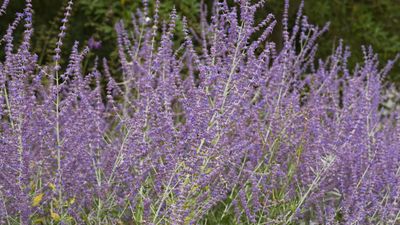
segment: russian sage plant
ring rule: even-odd
[[[253,16],[267,2],[261,1],[255,4],[248,0],[235,1],[234,7],[223,1],[216,1],[210,14],[203,5],[201,11],[201,33],[195,33],[183,22],[184,40],[178,47],[174,42],[177,14],[172,10],[169,21],[159,21],[158,7],[150,14],[147,1],[143,1],[144,9],[132,15],[132,25],[115,24],[122,76],[111,74],[106,59],[98,59],[89,73],[82,74],[83,61],[90,50],[76,42],[65,65],[60,62],[63,42],[73,1],[67,4],[52,64],[40,65],[30,47],[32,32],[32,8],[30,0],[26,0],[26,8],[8,28],[2,42],[6,57],[0,65],[0,223],[9,224],[287,224],[313,223],[324,224],[396,224],[400,222],[400,140],[399,113],[395,108],[388,113],[382,113],[385,97],[384,90],[392,87],[382,81],[396,60],[379,69],[377,57],[370,48],[363,48],[364,60],[353,69],[347,67],[350,50],[341,42],[328,59],[315,59],[318,37],[327,30],[327,26],[320,28],[309,23],[302,14],[303,2],[290,29],[288,21],[289,0],[285,1],[283,21],[283,48],[268,40],[277,22],[272,14],[257,24]],[[21,44],[15,46],[12,33],[20,24],[26,28]]]

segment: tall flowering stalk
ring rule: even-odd
[[[56,145],[55,147],[57,152],[57,178],[58,200],[61,207],[62,210],[63,203],[62,190],[63,186],[62,181],[61,156],[62,142],[60,135],[61,131],[60,130],[60,80],[59,71],[61,67],[59,64],[60,59],[61,49],[64,36],[65,38],[66,25],[70,16],[71,11],[73,2],[69,1],[64,14],[64,18],[62,20],[62,26],[60,27],[60,31],[56,45],[54,60],[55,66],[54,65],[55,81],[55,112],[56,116],[55,121]]]
[[[303,222],[325,224],[395,224],[399,223],[400,149],[399,111],[394,107],[383,114],[386,98],[384,77],[396,61],[389,62],[383,69],[379,69],[377,57],[370,48],[363,48],[365,59],[352,70],[346,65],[351,51],[341,42],[328,59],[316,59],[317,39],[327,30],[327,26],[320,28],[308,23],[307,17],[302,15],[302,3],[291,28],[288,23],[289,1],[285,1],[283,21],[283,44],[281,50],[269,38],[277,22],[272,14],[257,24],[253,16],[267,3],[242,0],[232,6],[225,2],[214,2],[210,18],[202,5],[200,34],[194,33],[182,17],[184,40],[180,43],[173,42],[177,26],[177,13],[173,10],[168,21],[159,21],[157,1],[154,16],[150,13],[147,0],[143,2],[143,10],[132,15],[132,28],[122,22],[115,24],[122,77],[111,74],[106,59],[95,61],[94,66],[86,75],[82,71],[82,63],[90,48],[75,43],[65,66],[61,64],[60,56],[72,2],[68,4],[56,47],[54,62],[48,65],[39,65],[35,54],[30,53],[31,21],[31,5],[29,0],[24,12],[17,15],[3,39],[6,57],[0,64],[0,222],[81,224],[222,224],[293,224]],[[21,22],[25,22],[24,40],[18,47],[13,45],[13,32]]]
[[[9,2],[9,0],[4,0],[0,7],[0,15],[1,17],[4,13],[5,14],[7,6],[8,6]]]

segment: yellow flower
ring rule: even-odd
[[[33,207],[38,206],[42,200],[42,199],[44,195],[45,194],[41,193],[37,195],[33,198],[32,205]]]
[[[56,188],[55,184],[51,183],[49,183],[48,186],[54,191]]]
[[[75,198],[71,198],[69,202],[70,206],[71,205],[75,203]]]
[[[60,216],[56,213],[52,211],[50,212],[51,214],[51,218],[55,221],[57,222],[60,221]]]

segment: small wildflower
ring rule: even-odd
[[[37,195],[33,198],[32,205],[34,207],[38,206],[41,202],[44,195],[44,193],[41,193]]]

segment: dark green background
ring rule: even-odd
[[[394,57],[400,50],[400,0],[305,0],[305,15],[309,16],[309,22],[323,26],[326,22],[331,21],[330,31],[319,40],[320,48],[318,57],[325,57],[330,54],[340,38],[344,39],[345,44],[350,45],[352,52],[351,65],[362,59],[360,45],[372,45],[374,49],[379,55],[382,63]],[[85,44],[91,36],[103,41],[102,48],[94,51],[88,58],[92,58],[96,55],[105,56],[112,59],[116,57],[116,40],[113,26],[119,19],[130,20],[131,13],[136,11],[141,5],[141,0],[77,0],[75,3],[66,41],[65,48],[69,49],[75,39]],[[66,0],[33,0],[33,4],[35,13],[34,20],[35,33],[33,47],[40,57],[41,64],[50,60],[57,35]],[[161,17],[166,19],[174,4],[181,16],[187,16],[190,26],[198,28],[200,0],[161,0]],[[16,12],[23,10],[24,0],[12,0],[5,16],[0,17],[0,34],[4,34],[7,25],[13,20]],[[265,9],[259,11],[257,15],[261,20],[268,12],[272,12],[279,18],[283,11],[283,0],[268,0]],[[390,79],[400,84],[400,63],[397,63],[394,69],[390,74]],[[291,19],[295,17],[299,0],[291,0]],[[279,43],[281,41],[278,26],[272,38]],[[206,5],[211,6],[213,0],[205,0]],[[177,41],[182,37],[178,35]],[[151,6],[154,1],[150,0]],[[115,63],[114,68],[118,68]],[[66,59],[66,55],[62,58]]]

